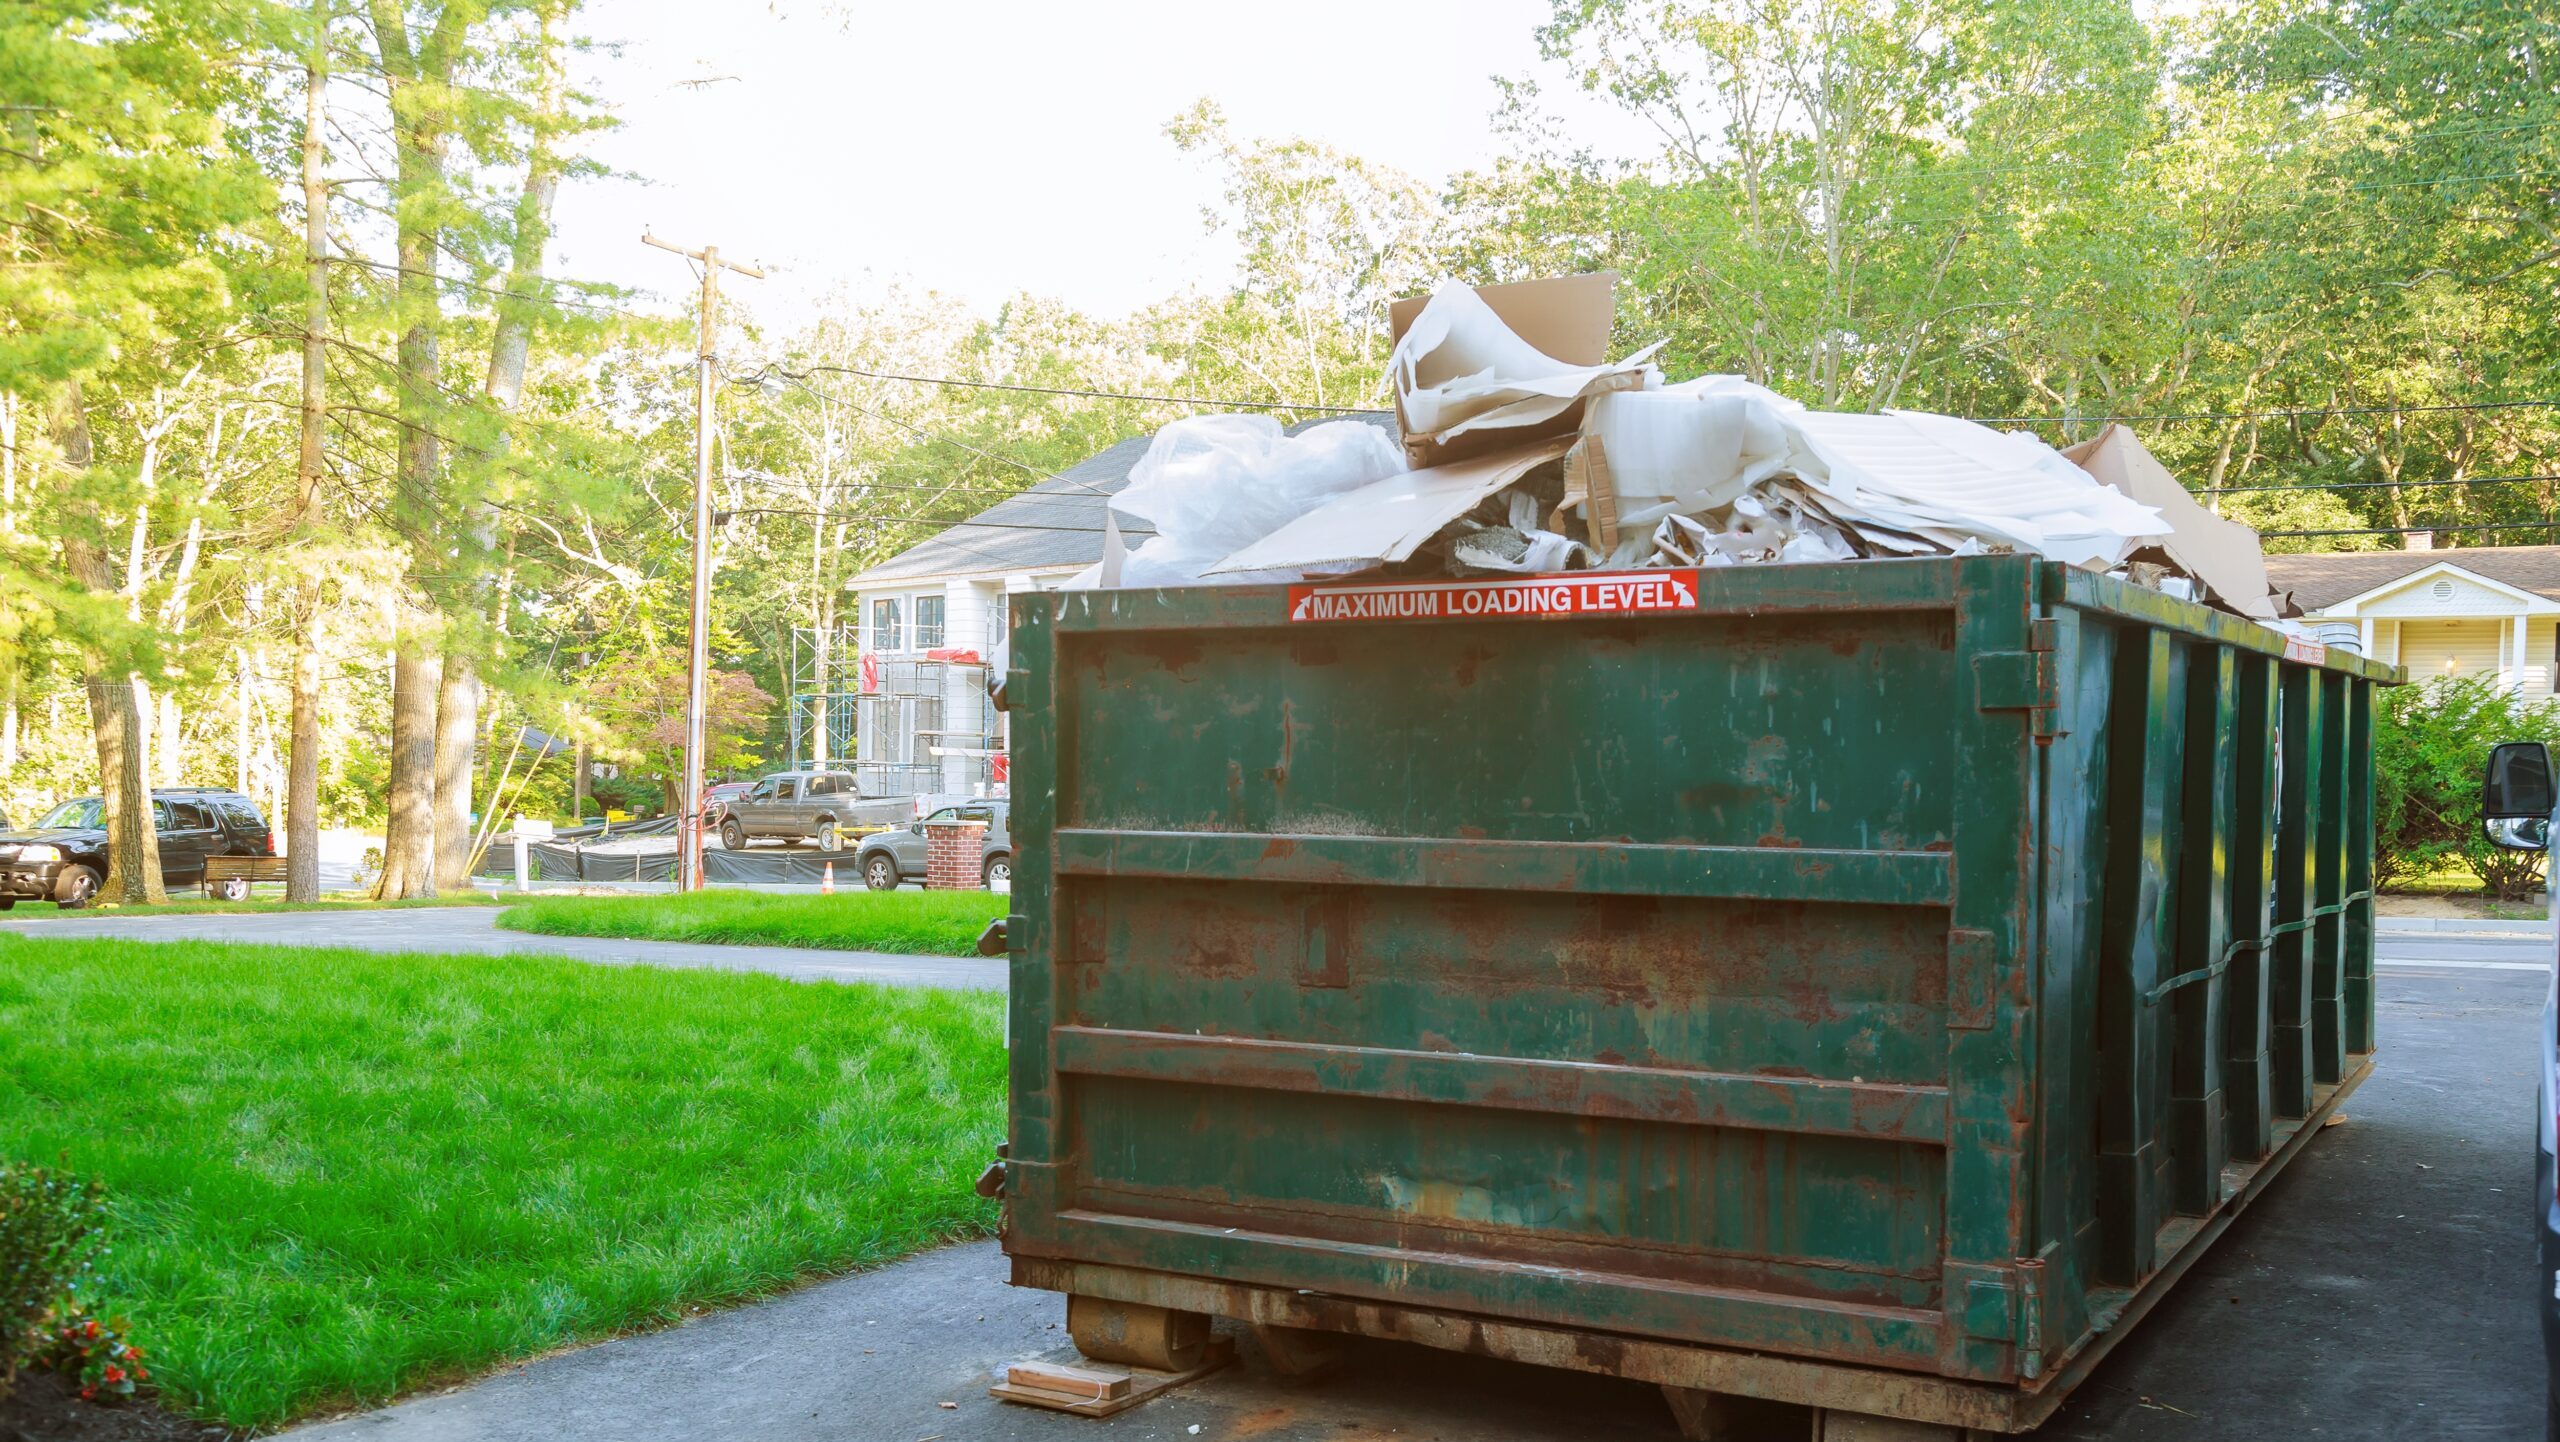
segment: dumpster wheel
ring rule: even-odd
[[[1202,1364],[1211,1338],[1209,1315],[1071,1293],[1068,1299],[1067,1329],[1077,1349],[1088,1359],[1174,1372],[1187,1371]]]

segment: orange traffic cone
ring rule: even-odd
[[[836,890],[834,868],[832,861],[828,861],[824,865],[820,890],[822,895],[834,895]]]

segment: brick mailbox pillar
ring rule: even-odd
[[[984,839],[988,828],[984,821],[927,821],[924,826],[927,843],[927,888],[938,890],[971,890],[983,888]]]

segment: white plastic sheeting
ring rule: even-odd
[[[1635,529],[1674,515],[1705,524],[1668,533],[1734,534],[1736,541],[1710,548],[1738,559],[1798,559],[1830,544],[1786,552],[1785,540],[1813,523],[1834,538],[1853,532],[1874,552],[1920,554],[1990,548],[2026,550],[2075,565],[2113,567],[2145,539],[2165,531],[2158,511],[2105,486],[2041,441],[1955,418],[1908,412],[1874,415],[1815,411],[1740,378],[1716,376],[1651,391],[1607,395],[1594,400],[1585,433],[1599,438],[1617,490],[1620,525]]]
[[[1131,483],[1111,500],[1111,510],[1149,522],[1157,534],[1113,566],[1108,556],[1102,568],[1105,586],[1152,587],[1198,584],[1205,572],[1327,501],[1406,470],[1404,458],[1394,440],[1372,425],[1332,421],[1290,437],[1276,420],[1262,415],[1211,415],[1175,421],[1162,429],[1131,473]],[[1260,577],[1221,577],[1228,583]]]

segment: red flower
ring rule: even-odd
[[[97,1389],[93,1386],[85,1386],[80,1389],[79,1396],[83,1401],[95,1401]]]
[[[108,1384],[122,1383],[126,1378],[126,1374],[120,1367],[110,1364],[104,1368],[103,1377]]]

